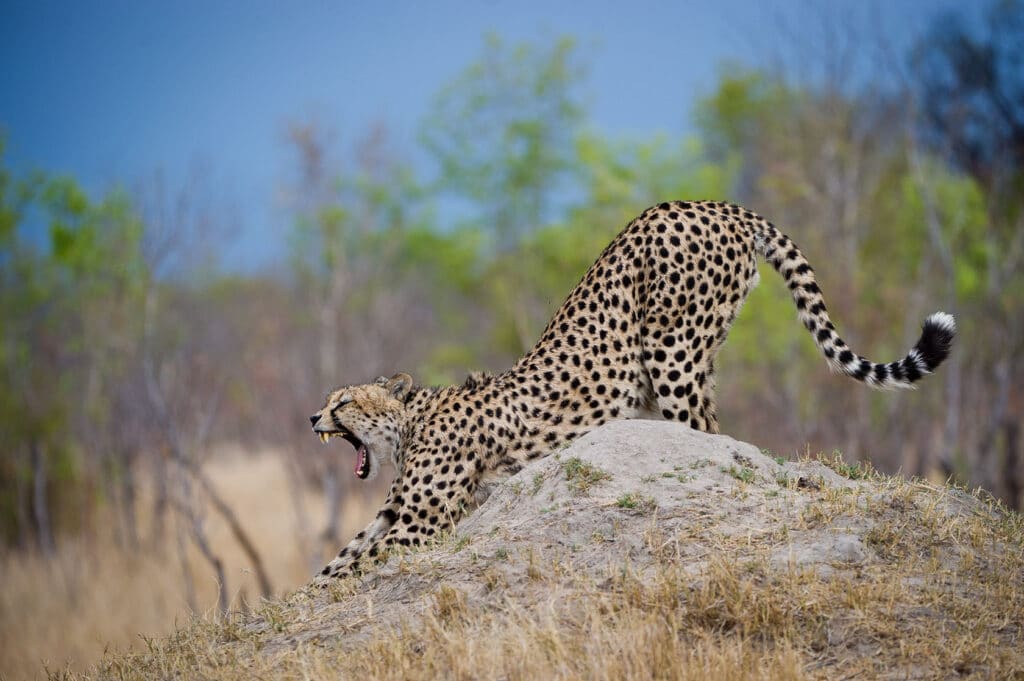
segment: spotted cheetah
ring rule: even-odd
[[[357,572],[378,561],[389,546],[416,546],[448,529],[498,481],[610,419],[663,418],[712,434],[719,431],[714,395],[714,359],[745,299],[758,280],[757,255],[763,256],[786,280],[800,320],[833,370],[880,389],[906,388],[938,366],[948,355],[956,329],[953,317],[940,311],[926,318],[919,341],[903,359],[882,365],[855,354],[837,334],[810,265],[793,241],[760,216],[735,205],[704,201],[664,203],[646,210],[608,245],[548,324],[538,343],[509,370],[493,375],[475,373],[461,386],[422,388],[404,372],[369,384],[340,387],[329,394],[324,407],[310,418],[313,429],[324,442],[339,436],[356,448],[355,476],[372,479],[386,461],[398,471],[384,504],[371,524],[357,535],[315,579],[318,584]]]

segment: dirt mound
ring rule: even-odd
[[[426,549],[392,555],[385,566],[360,578],[340,581],[325,590],[305,589],[259,608],[256,615],[213,624],[193,623],[190,633],[137,660],[148,673],[176,673],[170,659],[192,659],[208,675],[207,655],[218,661],[219,678],[268,673],[299,676],[324,674],[403,678],[637,678],[832,677],[839,673],[905,677],[1024,673],[1021,616],[1024,611],[1024,531],[1020,516],[959,490],[884,476],[840,462],[788,462],[725,436],[711,436],[663,421],[618,421],[599,428],[569,447],[531,465],[495,489],[488,500],[458,525],[453,535]]]

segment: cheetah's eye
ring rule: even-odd
[[[340,408],[352,402],[353,398],[350,396],[343,396],[339,401],[335,407],[335,409]]]

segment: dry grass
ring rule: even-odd
[[[60,541],[56,557],[51,561],[35,554],[12,554],[0,557],[0,679],[45,678],[45,670],[84,669],[100,660],[106,650],[146,649],[142,636],[163,636],[197,616],[213,617],[212,613],[194,613],[189,608],[172,522],[164,545],[132,554],[117,546],[110,532],[100,527],[93,538]],[[280,459],[269,453],[245,458],[230,452],[218,457],[207,469],[215,485],[238,514],[260,550],[273,583],[279,591],[307,582],[311,572],[295,541],[295,525]],[[245,558],[218,517],[208,513],[207,532],[223,558],[235,609],[258,600],[259,589]],[[195,584],[195,602],[201,611],[215,607],[217,588],[208,564],[192,549],[187,560]],[[344,534],[349,535],[372,516],[373,508],[354,502],[344,510]],[[312,518],[323,519],[323,500],[311,494],[307,500]]]
[[[69,674],[68,678],[204,678],[222,680],[259,678],[460,679],[583,679],[1024,678],[1024,519],[988,500],[940,486],[856,471],[857,487],[767,481],[761,486],[738,481],[733,491],[771,520],[766,530],[736,532],[735,519],[702,511],[679,525],[665,525],[656,508],[644,519],[612,507],[622,520],[623,536],[641,527],[645,552],[627,559],[626,538],[595,538],[611,558],[604,571],[577,569],[575,548],[516,546],[499,536],[501,552],[489,550],[488,538],[449,538],[444,546],[400,557],[388,576],[345,581],[326,594],[300,591],[266,606],[257,616],[195,617],[169,638],[149,641],[149,650],[109,656],[87,675]],[[804,532],[853,532],[858,527],[870,555],[851,563],[779,564],[778,553]],[[833,461],[836,472],[851,473]]]

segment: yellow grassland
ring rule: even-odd
[[[145,649],[142,637],[167,634],[196,616],[213,615],[218,594],[213,569],[190,544],[186,556],[195,591],[196,613],[189,606],[173,518],[168,523],[163,545],[155,547],[144,541],[137,552],[118,547],[110,527],[99,527],[93,536],[59,541],[55,557],[51,560],[34,553],[14,553],[0,557],[0,678],[16,679],[45,677],[45,670],[83,669],[99,660],[107,650]],[[307,582],[311,574],[308,558],[302,555],[296,537],[297,528],[281,459],[270,451],[245,456],[233,448],[223,448],[205,469],[216,488],[238,515],[259,549],[275,589],[281,593]],[[223,560],[233,609],[259,600],[258,584],[245,556],[233,539],[225,523],[208,508],[203,521],[211,543]],[[350,536],[371,517],[374,509],[352,496],[342,509],[342,536]],[[307,514],[322,527],[324,507],[322,496],[306,490]],[[143,516],[141,523],[145,529],[150,521]]]

